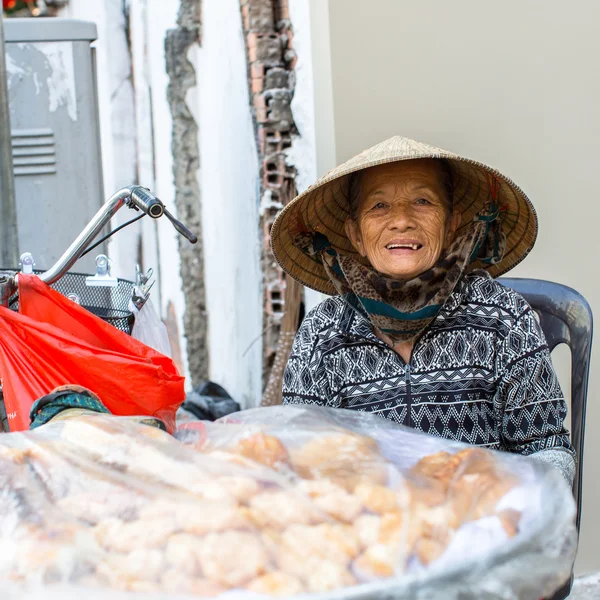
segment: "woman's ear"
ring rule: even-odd
[[[345,222],[345,230],[346,234],[353,246],[356,251],[362,256],[366,256],[364,249],[364,245],[362,241],[362,238],[358,224],[354,219],[348,218]]]

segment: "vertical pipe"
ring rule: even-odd
[[[18,263],[18,245],[17,220],[12,155],[12,138],[11,134],[7,80],[3,21],[0,17],[0,267],[16,267]]]

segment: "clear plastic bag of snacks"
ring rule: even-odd
[[[186,423],[174,436],[127,418],[94,415],[48,424],[33,432],[0,435],[0,597],[50,600],[205,597],[240,598],[307,595],[311,598],[382,598],[418,599],[541,598],[560,586],[569,576],[575,552],[574,502],[567,484],[551,467],[524,457],[493,452],[423,435],[369,414],[323,408],[283,406],[244,411],[218,421]]]

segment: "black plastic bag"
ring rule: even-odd
[[[193,390],[187,396],[181,407],[184,410],[193,415],[196,419],[208,421],[213,421],[230,414],[241,410],[240,406],[228,393],[223,387],[211,381],[207,381]]]

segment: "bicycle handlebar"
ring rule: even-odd
[[[192,243],[197,243],[197,237],[168,211],[160,199],[147,189],[140,186],[129,186],[122,189],[109,198],[71,245],[51,268],[39,276],[41,280],[50,285],[61,279],[86,250],[94,239],[102,230],[119,210],[125,205],[135,210],[139,210],[154,219],[165,215],[177,231]],[[9,297],[16,289],[16,277],[8,273],[0,274],[0,305],[7,306]]]
[[[165,209],[163,203],[147,189],[137,186],[133,188],[132,187],[130,196],[132,204],[137,208],[149,216],[155,219],[160,218],[164,213]]]
[[[111,197],[101,208],[71,245],[51,268],[47,271],[40,275],[40,279],[49,285],[53,284],[61,278],[73,265],[80,257],[92,241],[125,203],[126,198],[131,196],[132,188],[123,188]]]
[[[129,186],[117,192],[104,204],[76,239],[56,263],[47,271],[40,275],[40,279],[49,285],[53,284],[63,276],[83,254],[93,240],[97,236],[113,217],[125,204],[134,209],[139,210],[154,219],[159,218],[165,214],[178,232],[185,236],[192,243],[197,243],[197,238],[188,229],[168,212],[161,201],[149,190],[140,186]]]

